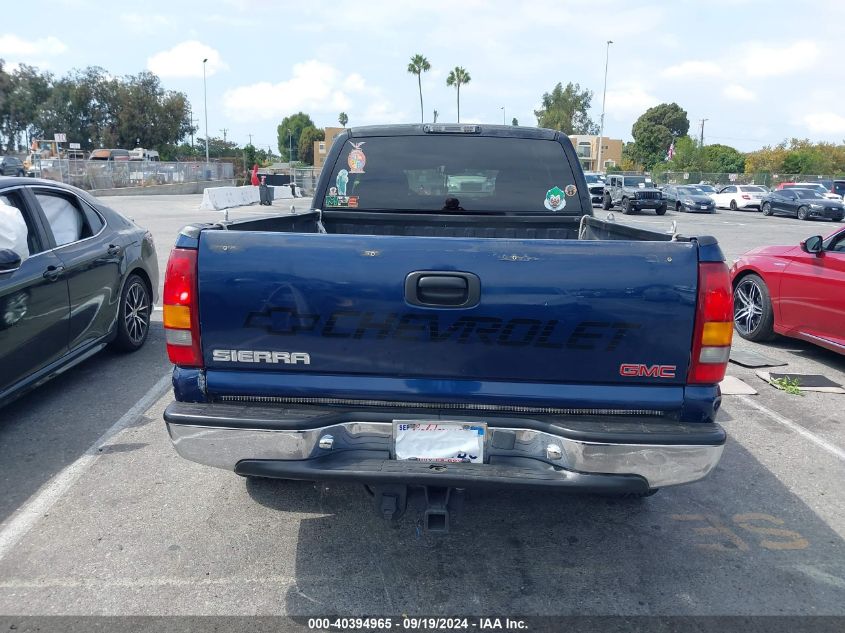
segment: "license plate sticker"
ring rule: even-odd
[[[409,421],[395,420],[394,425],[394,459],[399,460],[409,460],[431,462],[470,463],[484,463],[484,443],[487,429],[484,423],[465,423],[444,421],[432,422]]]

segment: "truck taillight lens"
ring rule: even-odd
[[[174,248],[171,252],[167,266],[164,284],[163,299],[163,317],[168,355],[171,362],[179,366],[203,367],[200,338],[197,292],[197,251],[192,249]]]
[[[733,299],[728,268],[722,261],[717,263],[700,263],[699,270],[698,303],[697,307],[692,355],[687,383],[696,384],[714,384],[720,382],[724,377],[729,358],[733,329]]]

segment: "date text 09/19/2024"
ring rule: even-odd
[[[528,625],[525,620],[517,618],[483,617],[412,617],[405,616],[396,618],[390,617],[337,617],[309,618],[307,623],[308,629],[318,631],[390,630],[417,631],[461,630],[528,630]]]

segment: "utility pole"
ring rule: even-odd
[[[227,140],[227,136],[228,128],[224,128],[219,130],[223,133],[223,138],[224,144],[225,144]]]
[[[505,125],[506,115],[506,111],[504,106],[499,107],[502,111],[503,121],[503,125]]]
[[[253,135],[250,133],[249,135],[248,133],[249,139],[249,145],[252,145],[252,139]]]
[[[205,129],[205,143],[206,165],[206,176],[208,176],[209,166],[209,147],[208,128],[207,95],[206,72],[206,64],[209,59],[205,58],[203,60],[203,76],[204,98]]]
[[[433,122],[436,123],[438,118],[438,112],[435,108],[433,111]]]
[[[710,119],[704,118],[700,120],[700,147],[704,147],[704,123]]]
[[[598,142],[598,149],[596,171],[601,172],[602,170],[602,156],[603,136],[605,113],[606,90],[609,58],[609,46],[614,43],[609,39],[606,43],[606,59],[602,105],[602,110],[600,122],[600,132]]]
[[[194,122],[199,123],[199,119],[193,119],[192,106],[190,106],[189,111],[191,131],[191,145],[192,151],[194,148]]]

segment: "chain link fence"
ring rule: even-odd
[[[773,188],[779,184],[788,182],[819,183],[831,190],[834,179],[841,179],[845,177],[840,175],[781,174],[764,172],[747,174],[743,173],[674,172],[660,172],[652,176],[655,183],[659,185],[670,184],[686,184],[705,183],[715,185],[745,184],[762,185]]]
[[[35,161],[30,172],[37,177],[58,181],[85,189],[104,189],[225,180],[234,179],[234,167],[232,163],[224,162],[170,162],[148,161],[98,161],[46,158]]]

